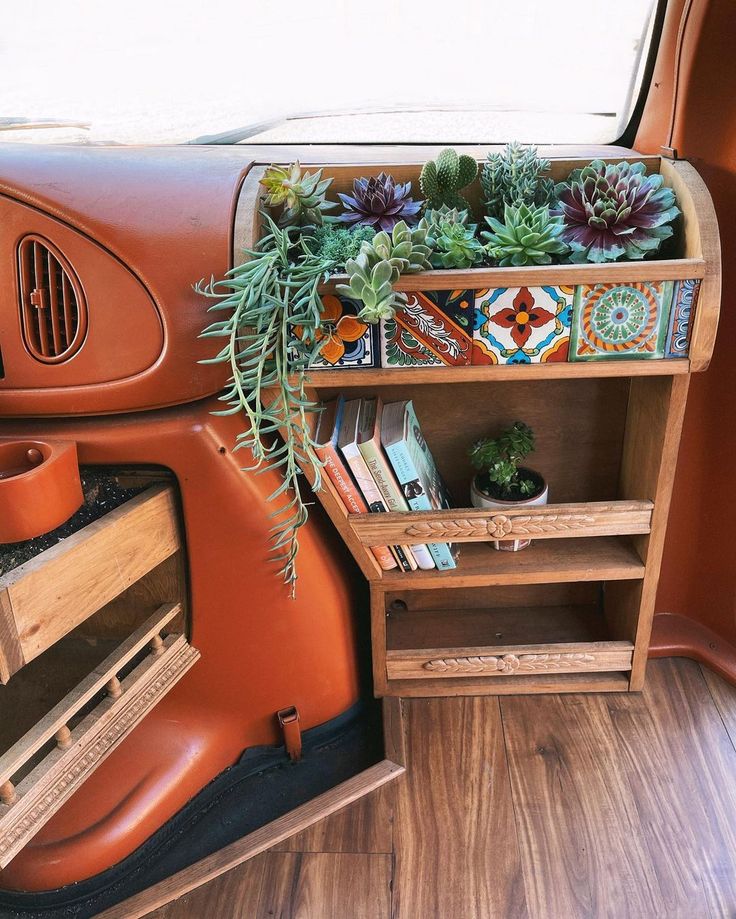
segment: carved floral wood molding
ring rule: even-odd
[[[500,539],[517,536],[529,536],[584,528],[594,526],[597,520],[594,516],[586,514],[568,514],[509,517],[503,514],[496,514],[487,518],[459,519],[439,521],[430,521],[413,523],[404,531],[408,537],[421,537],[431,541],[444,538],[449,539],[464,537]]]
[[[552,671],[573,665],[582,669],[595,665],[597,656],[584,652],[567,652],[569,653],[508,654],[501,656],[475,656],[442,658],[429,660],[423,664],[423,670],[435,673],[487,673],[510,674],[526,672]]]

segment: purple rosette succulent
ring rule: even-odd
[[[376,177],[355,179],[353,183],[353,196],[337,193],[346,209],[339,219],[350,225],[361,224],[371,226],[390,233],[396,224],[403,220],[412,224],[421,206],[421,202],[412,200],[409,196],[411,189],[411,182],[397,184],[393,177],[382,172]]]
[[[673,235],[671,223],[679,214],[672,189],[663,185],[664,179],[660,174],[646,174],[645,164],[624,162],[606,165],[602,160],[595,160],[585,167],[573,171],[565,182],[556,185],[555,192],[559,205],[550,213],[563,217],[564,227],[560,238],[570,246],[570,262],[599,262],[621,260],[640,260],[655,253],[663,241]]]

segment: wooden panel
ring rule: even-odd
[[[480,646],[452,649],[440,648],[428,649],[424,652],[388,651],[386,664],[388,679],[412,679],[470,677],[499,678],[505,676],[519,677],[544,674],[580,673],[627,670],[631,668],[633,644],[629,642],[576,643],[486,647]]]
[[[582,540],[542,540],[519,552],[514,553],[494,550],[491,546],[477,543],[462,545],[456,569],[445,571],[386,572],[380,582],[384,588],[413,590],[521,584],[638,579],[644,576],[644,565],[628,541],[614,537],[601,537]]]
[[[497,699],[484,698],[421,700],[405,703],[406,729],[412,741],[408,750],[408,775],[397,792],[395,831],[396,868],[394,884],[393,914],[398,917],[456,917],[464,919],[488,919],[495,916],[513,919],[527,915],[500,713]]]
[[[157,565],[178,550],[179,543],[174,491],[170,486],[160,485],[146,491],[6,575],[0,579],[0,596],[11,611],[18,633],[24,661],[30,661],[81,622],[115,597]]]
[[[391,890],[392,860],[390,855],[342,854],[274,854],[267,861],[257,917],[282,916],[297,919],[391,919]]]
[[[589,672],[591,673],[555,674],[511,677],[503,676],[492,679],[463,677],[439,681],[432,679],[407,679],[387,681],[385,695],[401,697],[405,699],[418,698],[465,696],[482,696],[511,695],[627,692],[629,688],[629,674],[625,672]]]
[[[616,757],[626,775],[633,793],[640,834],[652,859],[661,894],[658,916],[733,916],[736,905],[736,790],[733,779],[736,772],[736,754],[699,669],[695,662],[671,659],[652,662],[644,693],[617,697],[607,701],[619,751]],[[724,708],[731,719],[736,713],[733,697]]]
[[[573,286],[583,284],[610,283],[625,283],[704,278],[706,271],[705,261],[699,258],[650,261],[620,264],[610,263],[604,266],[595,264],[573,265],[527,266],[523,268],[481,268],[461,270],[443,270],[439,269],[400,276],[393,286],[395,290],[412,291],[467,289],[483,289],[505,287],[556,285]],[[348,277],[344,274],[334,274],[329,281],[319,287],[322,293],[334,293],[337,285],[347,283]]]
[[[517,825],[519,829],[524,882],[533,916],[573,917],[615,915],[634,917],[661,917],[659,887],[647,846],[639,829],[634,799],[622,765],[613,754],[617,743],[603,698],[549,696],[530,699],[505,699],[501,701]]]
[[[549,505],[498,510],[465,508],[437,511],[349,515],[349,522],[363,545],[370,546],[423,543],[449,540],[457,543],[480,542],[498,539],[532,537],[536,540],[649,533],[653,504],[648,501],[623,501]]]
[[[452,606],[445,609],[426,609],[422,607],[403,609],[389,608],[386,616],[388,649],[392,651],[409,651],[434,648],[459,648],[482,645],[506,648],[523,644],[601,642],[621,638],[607,629],[605,620],[597,605],[540,606],[519,607],[483,608],[473,607],[468,609]],[[452,601],[454,591],[447,596]]]
[[[98,919],[140,919],[154,909],[212,880],[325,817],[352,803],[361,797],[404,774],[404,768],[389,761],[384,760],[261,828],[164,880],[99,914]]]
[[[6,866],[63,804],[110,754],[199,658],[199,652],[189,646],[184,637],[171,635],[163,641],[161,653],[150,655],[119,683],[119,694],[111,693],[69,733],[67,728],[63,738],[59,734],[59,744],[15,788],[15,799],[8,795],[9,786],[5,784],[7,804],[0,804],[0,867]]]
[[[684,375],[690,373],[690,362],[686,359],[673,360],[587,361],[568,363],[515,364],[483,365],[461,367],[439,366],[411,368],[358,369],[312,370],[309,375],[309,386],[315,389],[344,389],[415,384],[480,383],[543,380],[567,380],[591,378],[615,378]]]
[[[646,566],[646,572],[641,584],[635,587],[611,585],[606,612],[620,633],[635,635],[636,648],[631,678],[631,689],[640,690],[644,680],[652,622],[671,496],[689,383],[689,377],[632,380],[621,470],[620,496],[627,499],[650,500],[654,502],[650,535],[633,536],[633,542]]]
[[[667,183],[675,189],[683,215],[684,253],[701,255],[705,262],[705,270],[692,323],[689,354],[692,372],[706,371],[712,356],[718,325],[721,301],[721,248],[717,218],[710,194],[704,182],[692,165],[686,162],[670,162],[662,160],[662,171]]]

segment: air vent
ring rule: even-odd
[[[24,344],[32,356],[39,361],[50,364],[57,364],[68,360],[79,351],[84,341],[87,329],[87,310],[82,286],[68,261],[54,245],[40,236],[28,235],[21,240],[18,247],[19,291]]]

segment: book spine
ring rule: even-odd
[[[387,509],[380,492],[356,443],[351,444],[341,450],[367,505],[369,512],[374,513],[386,512]],[[393,545],[391,549],[402,569],[407,572],[412,570],[412,566],[401,546]]]
[[[418,472],[412,460],[405,443],[401,441],[387,446],[386,451],[399,481],[402,486],[419,479]],[[427,546],[439,570],[453,569],[457,566],[448,543],[434,543]],[[427,495],[421,494],[414,497],[407,495],[406,499],[410,509],[419,511],[434,509]]]
[[[359,447],[369,469],[386,503],[388,510],[394,512],[406,512],[409,508],[408,504],[383,453],[382,448],[373,439],[360,443]],[[435,568],[435,563],[427,546],[423,544],[416,544],[409,547],[403,547],[411,550],[418,567],[424,570],[430,570]]]
[[[324,464],[324,470],[338,492],[345,506],[349,513],[365,513],[368,509],[344,465],[341,457],[336,449],[329,444],[316,448],[316,455]],[[382,570],[388,571],[397,567],[397,563],[387,546],[370,548]]]

